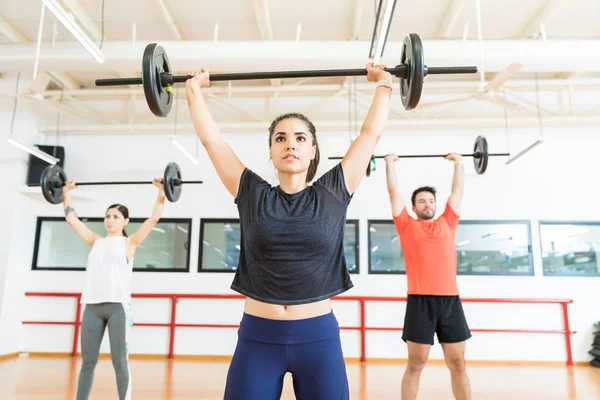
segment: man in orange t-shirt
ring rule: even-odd
[[[398,156],[390,155],[386,156],[387,185],[391,203],[394,222],[404,254],[408,286],[406,311],[402,338],[408,345],[408,359],[407,366],[402,382],[402,400],[416,399],[421,372],[425,366],[435,333],[443,349],[446,363],[451,373],[453,393],[456,399],[471,399],[471,392],[468,377],[466,373],[464,354],[467,340],[471,335],[463,310],[457,286],[457,258],[455,240],[456,229],[459,223],[464,183],[464,171],[461,155],[452,153],[445,158],[455,163],[451,194],[448,199],[445,210],[438,219],[434,219],[437,207],[436,198],[436,191],[433,187],[425,186],[416,189],[411,196],[412,208],[418,219],[410,217],[397,187],[394,162],[398,160]]]

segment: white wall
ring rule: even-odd
[[[600,319],[600,279],[595,277],[542,277],[537,220],[600,220],[598,206],[600,195],[595,179],[600,163],[596,155],[600,142],[596,129],[544,130],[548,141],[513,167],[505,167],[503,158],[491,159],[486,175],[476,176],[468,159],[463,219],[531,219],[535,270],[534,277],[460,276],[458,280],[462,297],[553,298],[569,298],[575,301],[569,308],[572,328],[578,332],[573,338],[574,361],[587,361],[592,338],[592,323]],[[166,205],[163,217],[193,217],[190,273],[134,273],[133,289],[137,293],[228,293],[233,274],[197,273],[200,218],[238,218],[234,201],[220,183],[203,149],[199,150],[200,167],[195,167],[172,146],[166,136],[132,136],[62,136],[60,145],[66,148],[66,172],[72,180],[114,180],[147,179],[154,175],[159,177],[168,161],[176,161],[182,168],[184,179],[202,179],[205,184],[185,187],[180,202]],[[9,285],[28,291],[81,291],[84,272],[31,271],[36,216],[61,216],[61,207],[47,204],[40,194],[17,194],[15,195],[12,239],[11,268],[19,272],[10,276]],[[367,275],[367,219],[390,219],[390,210],[384,179],[385,165],[379,161],[376,171],[361,184],[349,208],[348,217],[360,219],[360,276],[352,275],[355,286],[347,295],[381,295],[402,296],[406,294],[406,276]],[[563,335],[478,333],[468,344],[469,359],[522,360],[566,360]],[[505,152],[507,143],[504,131],[458,131],[386,132],[375,152],[429,153],[470,152],[476,135],[486,134],[492,152]],[[563,329],[559,305],[487,304],[469,304],[464,305],[471,328],[516,328]],[[149,216],[155,196],[155,188],[131,186],[124,189],[113,187],[86,187],[85,192],[94,194],[96,200],[75,200],[77,214],[84,216],[102,216],[107,205],[117,201],[128,205],[132,217]],[[452,166],[442,159],[400,161],[397,166],[402,188],[407,197],[418,185],[431,184],[438,187],[440,202],[448,196],[452,173]],[[235,330],[179,328],[176,333],[176,354],[232,354],[236,338]],[[183,300],[179,303],[178,322],[238,323],[242,312],[242,301],[215,301]],[[275,182],[272,165],[268,161],[267,133],[227,135],[227,139],[244,163],[270,181]],[[27,326],[22,327],[22,351],[70,351],[72,328],[64,326]],[[22,320],[48,319],[72,320],[75,303],[70,299],[28,298],[18,304]],[[168,349],[168,330],[164,328],[135,327],[131,349],[133,353],[166,353]],[[369,332],[367,357],[407,357],[399,332]],[[136,300],[134,304],[134,319],[139,322],[169,322],[170,305],[167,300]],[[404,304],[368,304],[367,324],[402,326]],[[326,157],[343,155],[349,144],[348,135],[319,132],[322,160],[319,175],[335,164]],[[337,302],[333,305],[341,325],[355,325],[359,323],[358,309],[353,303]],[[510,150],[514,154],[537,138],[538,130],[510,131]],[[342,333],[346,357],[357,357],[361,354],[358,332]],[[180,136],[183,144],[195,154],[194,136]],[[431,351],[431,358],[442,358],[441,349],[437,345]],[[109,350],[106,339],[101,351]]]
[[[28,227],[35,222],[35,214],[28,210],[32,203],[31,199],[20,195],[18,189],[26,183],[27,164],[29,155],[7,143],[10,132],[12,113],[0,113],[0,178],[2,185],[0,200],[0,218],[2,229],[0,229],[0,331],[2,335],[0,342],[0,355],[18,352],[22,348],[19,336],[21,329],[21,307],[24,303],[23,294],[27,284],[21,278],[23,271],[27,269],[30,261],[29,251],[23,243],[28,243],[27,230],[22,228]],[[43,135],[39,135],[35,121],[27,111],[21,100],[14,121],[14,126],[12,138],[26,144],[41,143],[46,139]]]

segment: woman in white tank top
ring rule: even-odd
[[[111,352],[111,356],[117,379],[117,387],[120,400],[131,400],[131,380],[128,364],[128,349],[127,336],[132,325],[131,312],[131,285],[134,255],[137,248],[150,233],[159,220],[164,206],[165,196],[164,187],[161,178],[154,178],[153,183],[159,190],[152,214],[135,233],[127,235],[125,228],[129,221],[129,212],[125,206],[118,204],[109,205],[104,217],[105,237],[99,235],[88,228],[76,215],[71,202],[69,191],[77,186],[74,181],[67,181],[63,190],[64,196],[64,209],[66,221],[91,248],[87,261],[85,285],[80,302],[85,305],[81,327],[81,348],[83,361],[79,378],[77,400],[87,400],[92,387],[95,364],[97,364],[101,342],[106,328],[108,327]]]

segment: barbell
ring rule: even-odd
[[[464,157],[473,157],[474,166],[477,173],[482,174],[486,172],[489,157],[496,156],[510,156],[510,153],[489,153],[487,139],[481,135],[476,138],[474,146],[473,153],[461,154]],[[447,156],[449,154],[426,154],[424,155],[397,155],[400,159],[407,158],[407,159],[414,158],[442,158]],[[376,159],[386,158],[385,154],[377,156],[373,155],[369,163],[366,174],[370,177],[371,168],[371,164]],[[337,156],[328,158],[331,160],[339,160],[344,158],[342,157]]]
[[[142,59],[142,76],[134,78],[96,79],[95,86],[143,85],[146,100],[152,113],[159,117],[166,117],[170,111],[173,103],[172,84],[177,83],[183,83],[190,79],[189,75],[172,76],[169,60],[163,47],[156,43],[151,43],[146,46]],[[387,72],[400,79],[400,94],[404,108],[408,110],[414,109],[418,104],[422,93],[424,76],[435,74],[464,74],[477,73],[477,66],[449,67],[427,67],[424,63],[423,47],[419,35],[415,33],[410,33],[404,38],[400,59],[402,63],[393,68],[386,68]],[[333,77],[340,76],[360,76],[367,75],[367,69],[340,69],[332,70],[279,71],[217,74],[210,74],[210,81],[226,81],[293,78]]]
[[[40,181],[40,185],[45,199],[52,204],[58,204],[62,202],[64,197],[63,188],[68,180],[65,171],[58,165],[49,165],[43,170]],[[176,163],[169,163],[164,171],[163,178],[163,182],[166,198],[171,202],[175,202],[180,198],[183,184],[202,184],[202,181],[183,181],[180,168]],[[76,186],[122,185],[131,185],[152,184],[152,181],[109,181],[107,182],[76,182]]]

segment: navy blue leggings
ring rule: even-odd
[[[281,395],[284,375],[288,372],[292,373],[294,391],[297,400],[349,400],[349,389],[345,365],[341,346],[339,326],[333,312],[326,315],[300,320],[284,321],[265,319],[244,313],[238,333],[238,340],[234,355],[228,371],[224,400],[279,400]]]

